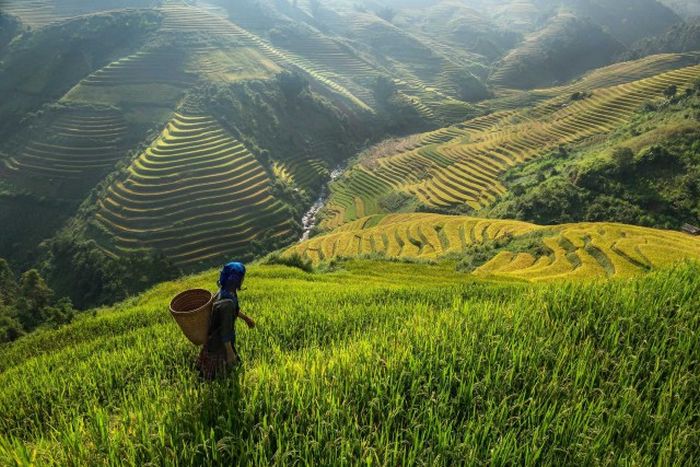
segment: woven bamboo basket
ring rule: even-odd
[[[202,345],[206,343],[210,321],[214,296],[211,292],[201,289],[192,289],[181,293],[174,297],[170,303],[170,310],[171,314],[180,327],[187,338],[195,345]]]

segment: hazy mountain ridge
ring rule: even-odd
[[[700,50],[700,18],[695,19],[691,19],[685,22],[674,25],[670,30],[656,36],[645,38],[635,43],[628,52],[624,54],[624,58],[636,58],[657,53],[676,52],[684,52]]]
[[[668,6],[674,10],[678,14],[684,17],[700,17],[700,4],[695,0],[659,0],[664,4]]]
[[[550,21],[548,25],[528,38],[525,42],[509,53],[496,67],[490,79],[493,83],[508,87],[525,88],[544,87],[565,82],[578,76],[588,70],[608,65],[625,49],[623,45],[597,25],[588,20],[582,20],[570,14],[562,14]]]

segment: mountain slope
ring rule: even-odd
[[[602,141],[595,141],[576,147],[558,149],[537,161],[532,161],[510,171],[503,177],[508,193],[482,214],[488,217],[517,218],[545,224],[580,221],[599,221],[604,220],[676,229],[687,223],[696,225],[700,216],[700,139],[700,80],[688,88],[679,88],[675,97],[647,105],[645,109]]]
[[[6,0],[2,6],[4,11],[20,18],[23,23],[35,29],[62,22],[78,16],[123,9],[131,9],[155,7],[160,4],[162,0],[93,0],[88,2],[77,0],[30,0],[26,1]]]
[[[690,17],[700,17],[700,5],[694,0],[659,0],[664,4],[668,6],[673,9],[676,13],[685,18]]]
[[[60,98],[85,76],[107,64],[111,61],[142,46],[152,32],[159,27],[160,17],[156,12],[115,12],[110,14],[96,15],[72,20],[25,34],[2,50],[0,65],[0,134],[5,136],[22,128],[20,122],[30,112],[34,112],[42,105],[50,103]]]
[[[700,50],[700,18],[693,20],[677,24],[669,30],[659,35],[646,38],[637,42],[626,55],[637,57],[650,55],[659,53],[678,52],[695,51]]]
[[[696,337],[699,331],[700,269],[691,265],[634,280],[592,284],[560,283],[548,286],[476,281],[446,265],[405,264],[355,260],[336,272],[310,274],[286,267],[253,265],[240,298],[243,309],[257,320],[258,328],[238,331],[238,346],[245,366],[229,376],[204,385],[191,367],[197,353],[165,310],[169,299],[184,288],[214,287],[215,271],[164,284],[131,301],[84,316],[60,330],[38,332],[0,348],[0,463],[33,462],[48,465],[115,463],[143,464],[159,458],[186,465],[246,463],[264,465],[295,462],[331,464],[366,459],[378,464],[522,463],[572,464],[626,460],[639,464],[677,462],[690,464],[695,455],[695,398],[698,386]]]
[[[152,142],[177,110],[195,115],[204,114],[228,121],[229,128],[266,166],[268,191],[274,189],[274,165],[288,175],[289,185],[276,190],[290,195],[276,200],[283,204],[293,198],[301,211],[306,198],[313,195],[336,162],[352,153],[355,144],[373,136],[359,123],[369,117],[367,106],[339,84],[297,56],[282,51],[219,16],[191,6],[169,4],[158,10],[129,10],[84,16],[44,27],[28,33],[12,43],[3,54],[0,91],[7,97],[0,106],[3,128],[14,136],[5,138],[0,146],[3,216],[14,217],[33,201],[45,222],[38,223],[33,216],[17,224],[3,221],[2,256],[24,266],[37,254],[40,241],[54,237],[58,228],[76,213],[79,204],[102,193],[119,171]],[[280,77],[289,72],[298,77],[285,81]],[[317,132],[326,132],[326,138],[310,139]],[[194,150],[206,151],[209,146],[195,144]],[[303,190],[303,195],[293,195],[294,190]]]
[[[549,86],[567,81],[589,70],[607,65],[624,50],[624,46],[595,24],[568,14],[561,14],[555,18],[544,28],[527,38],[525,42],[509,52],[495,69],[489,80],[495,85],[521,89]]]
[[[114,256],[145,248],[155,248],[179,266],[187,266],[191,269],[193,263],[206,263],[226,255],[246,254],[252,241],[263,236],[270,242],[294,233],[293,212],[271,194],[271,179],[265,169],[242,143],[238,141],[209,115],[176,114],[157,140],[128,167],[124,177],[113,182],[99,201],[95,215],[98,229],[109,233],[103,242],[111,247]]]
[[[436,259],[448,257],[460,260],[464,267],[479,274],[514,279],[537,281],[563,279],[589,280],[604,277],[625,277],[672,264],[687,258],[700,259],[700,239],[678,232],[657,230],[620,224],[598,223],[571,224],[545,227],[516,221],[483,219],[429,214],[396,214],[384,216],[378,215],[357,220],[332,232],[301,243],[285,251],[286,256],[298,255],[315,262],[347,257],[376,256],[388,259]]]
[[[591,62],[563,60],[546,44],[536,43],[534,67],[547,66],[547,76],[537,76],[534,83],[561,81],[607,60],[612,36],[637,17],[644,34],[653,33],[669,19],[653,1],[609,7],[611,18],[595,16],[608,5],[601,1],[541,1],[417,2],[389,7],[379,2],[246,0],[199,2],[131,0],[84,2],[72,0],[5,1],[2,8],[25,22],[3,21],[0,58],[0,254],[18,269],[40,266],[57,291],[84,305],[83,297],[105,296],[76,275],[100,277],[103,282],[118,284],[104,274],[157,258],[146,271],[172,261],[190,271],[218,262],[228,254],[260,255],[283,237],[289,242],[297,238],[301,216],[322,193],[330,174],[360,150],[388,136],[434,130],[408,138],[417,144],[381,160],[355,166],[334,186],[325,227],[381,211],[425,209],[440,210],[481,209],[505,193],[501,173],[561,144],[598,137],[619,126],[633,111],[637,100],[651,98],[669,84],[666,77],[649,84],[623,87],[569,104],[572,94],[587,97],[590,90],[622,84],[693,63],[692,55],[655,57],[633,65],[621,64],[566,87],[526,91],[488,86],[487,79],[495,59],[520,56],[529,43],[519,44],[521,36],[541,35],[572,11],[579,19],[565,27],[575,37],[594,35],[601,39]],[[235,190],[223,195],[224,178],[211,190],[205,187],[214,169],[236,164],[239,144],[257,170],[232,174]],[[159,137],[172,124],[183,130],[181,118],[206,118],[207,124],[192,135],[179,134],[173,150],[168,136]],[[226,222],[207,225],[217,207],[230,207],[235,200],[237,213],[246,213],[235,228]],[[207,192],[207,199],[183,202],[181,189],[189,182]],[[217,126],[224,136],[211,135],[207,125]],[[262,201],[264,216],[250,219]],[[168,175],[160,188],[153,177]],[[245,245],[253,236],[266,239]],[[146,193],[163,195],[155,202]],[[72,281],[81,286],[67,291]]]
[[[669,8],[657,0],[564,0],[563,4],[570,8],[579,15],[590,18],[624,44],[629,45],[646,36],[650,36],[662,33],[680,21],[679,17]]]
[[[700,76],[700,67],[694,65],[625,84],[609,85],[626,79],[619,72],[628,67],[633,80],[639,71],[636,63],[629,63],[624,66],[611,68],[611,73],[592,74],[581,82],[549,91],[560,96],[541,101],[528,110],[505,110],[411,138],[409,143],[392,150],[368,151],[352,169],[331,186],[331,193],[321,226],[330,229],[366,215],[396,210],[471,208],[477,210],[490,205],[507,191],[500,179],[506,170],[545,155],[564,145],[575,145],[596,137],[601,137],[623,126],[639,113],[644,102],[664,99],[664,92],[671,84],[680,89],[692,85]]]

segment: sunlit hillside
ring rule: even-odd
[[[566,145],[573,145],[603,137],[622,127],[639,113],[646,102],[665,99],[664,92],[671,86],[675,89],[691,88],[700,77],[700,67],[695,64],[649,76],[645,66],[678,66],[677,57],[669,61],[664,57],[660,60],[644,60],[640,63],[632,62],[588,75],[577,83],[543,92],[542,95],[557,96],[538,101],[532,107],[499,111],[442,129],[411,137],[406,143],[369,151],[332,186],[323,226],[330,229],[364,216],[387,211],[387,206],[407,210],[422,206],[436,210],[467,205],[474,211],[490,205],[507,191],[500,179],[507,170],[535,159]],[[683,57],[691,62],[697,60],[697,54]],[[509,101],[496,100],[493,104],[497,106]],[[522,99],[538,99],[533,96],[521,96]]]
[[[426,214],[396,214],[387,216],[375,215],[349,223],[329,234],[316,237],[286,250],[285,256],[298,255],[315,263],[342,258],[371,257],[388,260],[457,260],[463,268],[478,275],[534,281],[562,279],[597,279],[609,277],[627,277],[678,263],[688,258],[700,260],[700,240],[687,234],[612,223],[585,223],[554,226],[542,226],[521,222]]]
[[[257,329],[237,332],[243,367],[228,376],[204,385],[191,366],[197,352],[164,309],[169,297],[188,287],[214,287],[215,271],[160,285],[142,296],[116,306],[96,311],[59,330],[41,331],[0,349],[0,463],[50,465],[120,463],[215,464],[364,463],[393,464],[530,463],[575,464],[625,459],[633,463],[691,463],[696,456],[696,406],[700,286],[698,265],[650,274],[640,279],[588,285],[572,282],[548,286],[487,282],[456,272],[451,264],[406,264],[364,260],[343,263],[332,273],[308,273],[282,266],[253,265],[240,298],[243,309],[257,320]]]

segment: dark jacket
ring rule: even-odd
[[[237,296],[234,292],[232,299],[226,299],[220,300],[218,295],[216,296],[212,311],[212,319],[210,324],[208,341],[205,345],[205,351],[212,353],[225,353],[225,343],[231,342],[235,352],[235,321],[238,315],[239,307]]]

